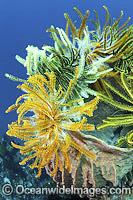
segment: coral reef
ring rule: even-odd
[[[72,184],[74,188],[83,188],[81,189],[93,187],[94,188],[99,188],[108,186],[113,187],[120,185],[121,181],[121,180],[127,173],[132,171],[132,166],[133,160],[132,156],[133,150],[119,148],[108,145],[101,140],[97,139],[98,138],[91,136],[89,136],[84,139],[86,140],[81,142],[82,141],[77,140],[77,143],[81,146],[83,146],[85,142],[87,146],[87,148],[94,152],[96,155],[96,159],[92,160],[89,159],[83,156],[80,160],[76,159],[77,153],[76,149],[71,149],[71,154],[70,152],[71,158],[72,172],[70,173],[64,168],[62,175],[59,170],[54,177],[54,180],[58,182],[58,184],[62,184],[66,186],[67,187],[71,187]],[[48,175],[51,171],[51,165],[50,165],[46,167]],[[130,186],[132,185],[132,181],[129,182]],[[98,196],[95,193],[93,197],[94,197]],[[77,133],[75,131],[74,137]],[[82,196],[82,192],[80,195]],[[89,198],[89,193],[88,196]]]
[[[23,82],[17,87],[26,93],[21,96],[17,99],[15,104],[11,105],[6,111],[7,113],[13,110],[17,110],[18,120],[10,125],[6,135],[17,137],[22,140],[21,145],[11,142],[12,146],[19,149],[23,160],[19,163],[22,165],[29,161],[31,169],[37,168],[39,173],[35,176],[39,178],[42,173],[42,169],[45,168],[47,173],[57,182],[58,187],[78,187],[82,188],[115,187],[122,185],[122,181],[126,176],[125,186],[132,187],[132,182],[129,177],[132,172],[133,134],[132,126],[133,122],[132,110],[133,96],[132,92],[133,88],[133,64],[132,50],[133,46],[132,39],[133,31],[132,26],[129,27],[128,23],[130,18],[119,28],[119,23],[123,14],[122,10],[118,20],[115,19],[111,26],[111,18],[107,7],[103,5],[107,15],[103,29],[101,28],[97,12],[94,10],[97,21],[91,20],[95,26],[95,30],[89,31],[87,24],[89,12],[87,9],[84,17],[81,13],[78,8],[74,8],[78,14],[81,20],[80,28],[76,28],[76,23],[73,23],[68,14],[64,14],[67,22],[65,31],[60,28],[54,28],[54,26],[47,30],[54,41],[54,47],[46,45],[43,46],[41,50],[33,46],[28,46],[26,59],[16,56],[17,60],[26,67],[28,77],[27,81],[8,74],[5,76],[14,81]],[[94,192],[93,197],[87,193],[83,194],[90,199],[94,198],[96,199],[100,198],[105,199],[110,196],[106,193],[101,192],[98,194]],[[119,138],[117,133],[122,131],[116,128],[114,132],[112,129],[116,127],[124,127],[129,127],[128,133],[123,132],[123,136]],[[112,106],[111,110],[115,112],[110,116],[110,109],[107,113],[107,120],[103,119],[106,115],[104,108],[108,108],[106,104]],[[110,141],[116,134],[118,143]],[[99,137],[98,135],[103,128],[105,129]],[[105,138],[110,134],[109,139]],[[97,125],[97,129],[95,131],[95,125]],[[34,160],[32,164],[30,160]],[[83,196],[79,192],[78,195]],[[102,125],[101,120],[104,120]],[[100,102],[103,101],[105,105]]]

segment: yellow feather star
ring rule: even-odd
[[[20,149],[20,153],[28,156],[20,162],[20,166],[24,164],[29,160],[34,158],[34,162],[30,166],[30,168],[38,168],[38,173],[36,177],[39,177],[41,174],[41,170],[52,161],[54,160],[54,164],[53,169],[51,175],[54,175],[58,169],[62,170],[63,165],[70,173],[71,169],[71,165],[68,150],[69,152],[70,147],[76,148],[80,155],[84,154],[86,156],[93,159],[97,156],[84,147],[80,147],[78,143],[70,136],[69,132],[83,130],[90,131],[94,129],[94,125],[84,124],[88,120],[84,117],[80,122],[72,122],[71,118],[85,114],[91,116],[95,108],[98,101],[98,97],[87,103],[81,106],[76,107],[72,107],[72,104],[80,100],[74,100],[70,102],[67,102],[67,99],[72,89],[77,76],[78,69],[77,67],[75,77],[70,82],[68,89],[65,94],[60,85],[58,91],[55,89],[56,81],[55,76],[53,72],[51,74],[45,73],[45,77],[38,75],[32,76],[28,78],[29,79],[22,84],[17,87],[28,94],[23,95],[17,99],[16,103],[8,108],[6,112],[10,112],[12,110],[17,109],[18,116],[18,120],[9,125],[9,129],[7,132],[8,135],[13,136],[25,141],[24,146],[21,146],[14,143],[11,143],[13,147]],[[35,114],[32,116],[25,116],[29,111]],[[23,103],[18,103],[23,99],[25,99]],[[64,158],[64,163],[62,163],[62,158]],[[84,135],[80,133],[82,136]]]
[[[127,76],[123,71],[121,74],[121,83],[120,83],[125,92],[123,90],[123,94],[121,91],[119,91],[105,81],[104,82],[108,88],[124,100],[127,103],[121,103],[121,102],[116,100],[101,93],[97,92],[97,96],[98,94],[99,98],[105,102],[110,104],[115,107],[125,111],[129,112],[128,114],[124,114],[119,116],[108,117],[107,120],[103,120],[103,123],[98,125],[97,128],[99,130],[103,128],[109,127],[128,126],[132,126],[133,124],[133,91],[132,87],[133,83],[132,72],[130,76]],[[132,130],[128,132],[125,137],[119,138],[119,139],[116,145],[119,146],[125,142],[131,147],[133,147],[133,130]]]

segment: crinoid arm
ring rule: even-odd
[[[133,126],[133,113],[132,115],[133,109],[133,103],[132,84],[132,74],[131,76],[127,76],[123,71],[121,74],[121,85],[123,93],[116,89],[105,81],[106,86],[114,93],[121,98],[124,102],[124,103],[121,102],[111,98],[112,97],[107,97],[107,96],[99,92],[97,92],[97,94],[102,101],[122,110],[127,111],[127,114],[117,115],[119,116],[108,117],[107,120],[103,120],[103,123],[97,126],[98,131],[99,130],[103,128],[110,127],[129,126]],[[131,131],[124,137],[119,139],[118,142],[118,146],[124,143],[125,141],[131,148],[132,146],[133,139],[132,135],[132,131]]]
[[[20,149],[20,153],[26,155],[26,158],[20,162],[21,165],[25,164],[28,160],[34,159],[34,163],[29,166],[32,168],[38,168],[38,172],[37,177],[41,176],[41,171],[44,167],[48,165],[54,160],[53,170],[51,174],[53,176],[56,172],[58,168],[61,170],[63,165],[71,173],[71,166],[69,150],[72,148],[76,149],[79,153],[78,160],[83,153],[86,156],[90,159],[96,159],[96,154],[88,150],[86,146],[79,146],[76,140],[73,139],[69,133],[69,131],[80,131],[84,130],[89,131],[94,130],[94,124],[86,124],[87,120],[84,116],[79,122],[73,122],[73,118],[76,116],[80,116],[80,117],[84,114],[90,116],[92,116],[98,102],[98,97],[94,98],[93,100],[82,105],[76,107],[72,105],[76,102],[83,100],[81,99],[68,101],[68,97],[76,82],[78,71],[77,67],[74,78],[70,81],[69,86],[66,92],[64,92],[60,84],[58,87],[58,90],[56,90],[56,78],[53,72],[49,73],[45,73],[45,76],[37,75],[29,77],[23,84],[17,87],[27,93],[19,97],[16,101],[16,103],[9,107],[6,112],[7,113],[13,110],[17,109],[18,116],[18,120],[9,125],[9,130],[7,131],[7,135],[16,137],[24,141],[24,146],[18,145],[12,142],[12,146],[16,148]],[[31,110],[34,114],[33,116],[29,116],[25,115]],[[79,139],[83,137],[83,133],[79,133],[78,136]],[[63,161],[61,158],[64,158],[64,163]],[[25,98],[24,102],[21,101]]]
[[[83,16],[78,8],[74,8],[78,15],[81,23],[73,22],[67,13],[64,14],[66,21],[66,31],[59,27],[52,26],[46,31],[49,32],[54,44],[55,45],[51,46],[44,44],[41,49],[32,45],[28,45],[26,49],[27,55],[25,59],[17,55],[16,59],[26,68],[28,77],[26,80],[7,74],[5,75],[11,80],[20,82],[17,88],[23,91],[23,94],[17,98],[16,102],[5,111],[7,113],[16,110],[17,114],[17,120],[8,125],[7,136],[18,138],[15,142],[10,142],[13,147],[20,150],[20,154],[22,158],[19,164],[23,165],[28,162],[31,169],[37,168],[37,178],[41,176],[43,168],[58,184],[58,186],[73,186],[79,188],[87,189],[93,187],[92,189],[107,186],[121,186],[126,175],[129,175],[132,169],[132,149],[128,148],[118,148],[125,143],[130,147],[133,147],[133,132],[129,127],[130,131],[117,141],[116,146],[112,146],[97,138],[90,135],[97,132],[89,133],[95,129],[95,119],[99,120],[100,108],[98,111],[96,117],[90,119],[97,108],[98,101],[102,101],[116,108],[118,113],[119,109],[122,115],[116,115],[116,113],[109,117],[96,127],[98,130],[108,127],[128,126],[133,126],[133,96],[132,43],[133,27],[128,25],[129,19],[121,26],[119,26],[123,14],[123,10],[118,19],[114,19],[113,24],[107,7],[103,6],[106,12],[105,23],[103,27],[101,26],[97,11],[94,10],[96,17],[96,21],[91,20],[94,24],[96,30],[89,30],[87,23],[89,15],[88,9]],[[104,196],[100,196],[96,194],[95,198],[107,198]],[[92,196],[87,195],[90,200]],[[92,119],[92,124],[88,122]],[[21,141],[19,144],[18,139]]]
[[[118,140],[116,146],[119,147],[123,145],[125,143],[130,147],[132,147],[133,149],[133,130],[132,130],[128,132],[125,137],[118,138],[120,139]]]

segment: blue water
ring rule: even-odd
[[[15,88],[19,84],[8,79],[4,77],[4,73],[9,73],[21,78],[25,78],[27,77],[25,68],[15,60],[15,55],[17,54],[25,58],[26,54],[26,48],[28,44],[40,47],[45,44],[53,45],[53,41],[45,31],[48,28],[52,25],[56,27],[61,27],[65,28],[66,22],[63,15],[65,12],[69,13],[70,17],[74,20],[78,19],[77,15],[73,9],[74,6],[78,7],[84,14],[87,9],[91,10],[89,17],[95,19],[93,9],[96,9],[99,15],[100,21],[102,25],[104,25],[106,13],[103,7],[103,5],[107,6],[112,17],[118,18],[122,9],[124,12],[121,22],[122,25],[126,21],[129,16],[131,17],[130,24],[132,24],[133,14],[132,10],[133,6],[133,0],[46,0],[0,0],[0,85],[1,89],[0,108],[0,134],[4,135],[7,129],[7,124],[18,119],[15,111],[5,115],[5,111],[9,105],[15,103],[16,98],[22,94],[22,92]],[[89,29],[92,30],[93,26],[89,21]]]

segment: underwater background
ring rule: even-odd
[[[120,15],[120,11],[123,10],[124,13],[120,22],[120,25],[124,24],[128,17],[131,17],[129,24],[130,26],[132,24],[133,14],[133,0],[0,0],[0,87],[1,91],[0,106],[0,137],[2,138],[5,134],[8,128],[8,124],[17,119],[17,115],[15,111],[8,114],[5,113],[5,111],[9,106],[13,104],[18,97],[23,93],[16,88],[18,83],[10,80],[5,77],[5,73],[8,73],[20,78],[27,79],[26,70],[15,58],[16,55],[19,55],[23,58],[25,58],[27,53],[25,49],[28,45],[32,45],[36,46],[40,48],[45,44],[53,46],[54,44],[53,40],[49,37],[49,33],[46,33],[46,31],[52,24],[55,27],[57,27],[65,29],[66,21],[64,17],[64,13],[68,13],[73,21],[77,19],[77,14],[72,7],[76,7],[80,9],[81,13],[85,13],[87,9],[90,11],[88,18],[95,19],[95,13],[92,11],[95,9],[99,16],[100,22],[104,27],[106,13],[102,6],[105,5],[108,9],[111,16],[118,19]],[[93,24],[88,20],[87,24],[90,30],[93,30],[94,28]],[[30,199],[30,197],[26,197],[25,199]],[[54,198],[58,200],[58,197]]]
[[[0,3],[0,68],[0,82],[1,92],[0,105],[1,109],[0,116],[0,128],[1,136],[4,135],[7,130],[7,124],[15,120],[17,116],[15,112],[11,112],[10,114],[5,114],[5,110],[13,103],[16,98],[22,94],[16,87],[19,83],[11,81],[4,76],[5,73],[13,74],[15,76],[22,78],[27,78],[26,73],[26,69],[15,58],[16,55],[19,55],[23,58],[25,58],[27,53],[25,49],[28,45],[32,45],[37,46],[40,48],[45,44],[53,46],[54,42],[49,36],[49,33],[46,33],[46,29],[50,28],[51,25],[61,28],[65,29],[66,21],[64,17],[64,13],[68,13],[72,18],[73,20],[77,20],[77,14],[73,8],[75,6],[81,10],[81,13],[85,13],[86,9],[90,10],[89,18],[95,19],[95,14],[93,11],[93,9],[97,10],[100,20],[100,21],[104,26],[106,13],[102,6],[105,5],[108,9],[112,17],[118,18],[122,9],[124,12],[123,16],[120,22],[122,24],[130,17],[129,25],[131,25],[133,17],[132,6],[133,8],[133,0],[66,0],[47,0],[11,0],[13,1],[5,0],[1,0]],[[88,20],[88,25],[90,30],[93,30],[94,28],[93,24]]]

